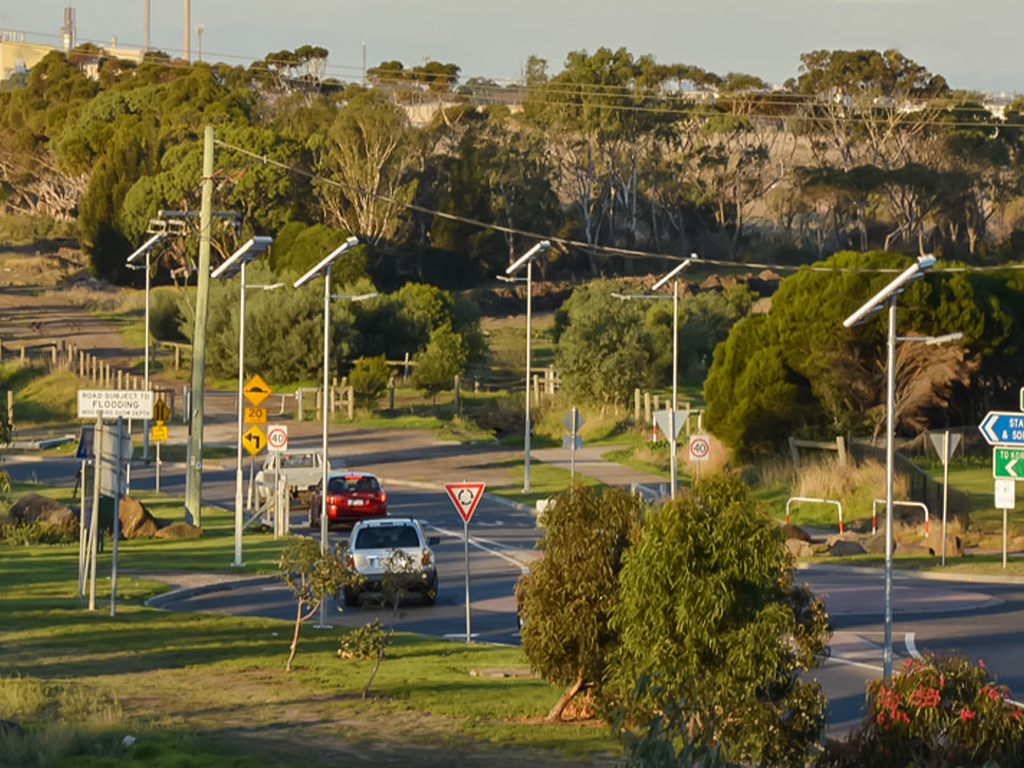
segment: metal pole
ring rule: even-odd
[[[468,645],[471,641],[471,629],[470,568],[468,538],[468,521],[464,519],[464,547],[465,569],[465,595],[466,641]]]
[[[532,307],[532,258],[527,261],[526,347],[525,408],[524,453],[524,473],[523,494],[531,493],[530,470],[531,424],[530,410],[531,364],[531,329]]]
[[[155,492],[160,493],[161,466],[161,441],[157,441],[156,446],[155,484]]]
[[[943,476],[943,505],[942,526],[941,565],[945,566],[946,562],[947,513],[948,507],[948,472],[949,450],[949,440],[950,434],[947,429],[943,434],[942,448],[943,452],[942,460],[944,465]]]
[[[151,252],[147,250],[146,255],[145,296],[144,360],[144,389],[149,392],[150,386],[150,290],[151,286],[150,265]],[[150,419],[145,419],[143,427],[143,460],[149,461]]]
[[[323,398],[321,410],[322,416],[322,466],[320,531],[322,555],[326,555],[329,551],[328,532],[328,505],[327,501],[328,479],[328,430],[329,412],[326,401],[328,383],[330,328],[331,266],[329,263],[325,270],[324,314],[323,339],[323,375],[322,379],[323,393]],[[327,596],[320,603],[320,614],[318,628],[326,629],[331,627],[327,622],[326,610]]]
[[[92,518],[90,522],[89,563],[90,574],[89,603],[88,609],[93,612],[96,608],[96,564],[98,549],[98,528],[100,489],[100,484],[102,461],[103,427],[102,412],[97,417],[94,429],[94,476]]]
[[[570,418],[571,418],[572,422],[570,455],[571,457],[571,483],[574,482],[575,468],[576,437],[577,431],[577,408],[573,405]]]
[[[79,560],[78,599],[84,598],[84,593],[88,560],[88,540],[85,515],[86,509],[86,502],[85,495],[87,487],[87,460],[83,459],[81,463],[80,499],[79,542]]]
[[[893,520],[894,470],[895,352],[896,340],[896,294],[889,298],[887,353],[886,436],[886,501],[885,546],[884,646],[883,655],[883,675],[886,682],[892,678],[892,588],[893,574],[892,551]]]
[[[214,161],[214,128],[208,125],[204,132],[204,144],[199,256],[192,363],[191,390],[191,413],[187,459],[185,511],[185,521],[201,528],[201,492],[202,450],[204,418],[206,335],[209,305],[212,204]]]
[[[672,397],[671,412],[669,423],[671,433],[669,437],[671,455],[670,460],[671,485],[670,498],[674,500],[676,496],[678,483],[677,450],[677,444],[676,439],[677,429],[675,421],[677,409],[678,383],[678,280],[673,280],[673,353],[672,376]]]
[[[117,564],[118,566],[118,548],[120,533],[119,508],[121,497],[121,473],[123,457],[122,450],[123,439],[122,435],[123,425],[123,417],[119,416],[117,420],[117,430],[115,451],[114,486],[114,509],[112,525],[112,551],[110,616],[116,616]]]
[[[243,414],[244,410],[243,399],[245,308],[245,278],[246,264],[243,258],[240,269],[240,303],[238,357],[237,410],[237,448],[236,463],[235,508],[234,555],[233,567],[244,567],[242,548],[243,509],[243,463],[242,448]]]
[[[1007,566],[1007,542],[1008,520],[1008,508],[1003,508],[1003,526],[1002,549],[1002,566],[1005,570]]]

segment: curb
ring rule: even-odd
[[[163,593],[150,598],[144,602],[144,606],[157,609],[164,608],[166,604],[179,600],[221,591],[230,591],[240,587],[257,586],[281,582],[278,576],[264,576],[231,580],[195,587],[182,588]]]
[[[910,571],[905,569],[893,568],[893,578],[980,584],[1024,584],[1024,577],[1014,576],[1002,576],[994,574],[970,574]],[[801,571],[814,571],[830,573],[851,573],[884,576],[884,567],[874,567],[834,565],[817,563],[798,563],[796,570]]]

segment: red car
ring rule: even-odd
[[[339,523],[353,523],[366,518],[384,517],[387,513],[386,494],[377,478],[373,474],[352,472],[336,472],[328,474],[327,511],[328,525]],[[322,505],[319,485],[311,492],[309,506],[309,524],[311,528],[319,528]]]

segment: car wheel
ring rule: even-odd
[[[438,591],[438,580],[436,574],[430,588],[423,593],[423,605],[427,606],[431,606],[435,605]]]
[[[359,604],[358,593],[356,592],[346,590],[343,597],[345,606],[348,607],[357,607]]]

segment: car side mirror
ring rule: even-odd
[[[441,538],[438,536],[428,537],[428,546],[434,546],[440,544]]]

